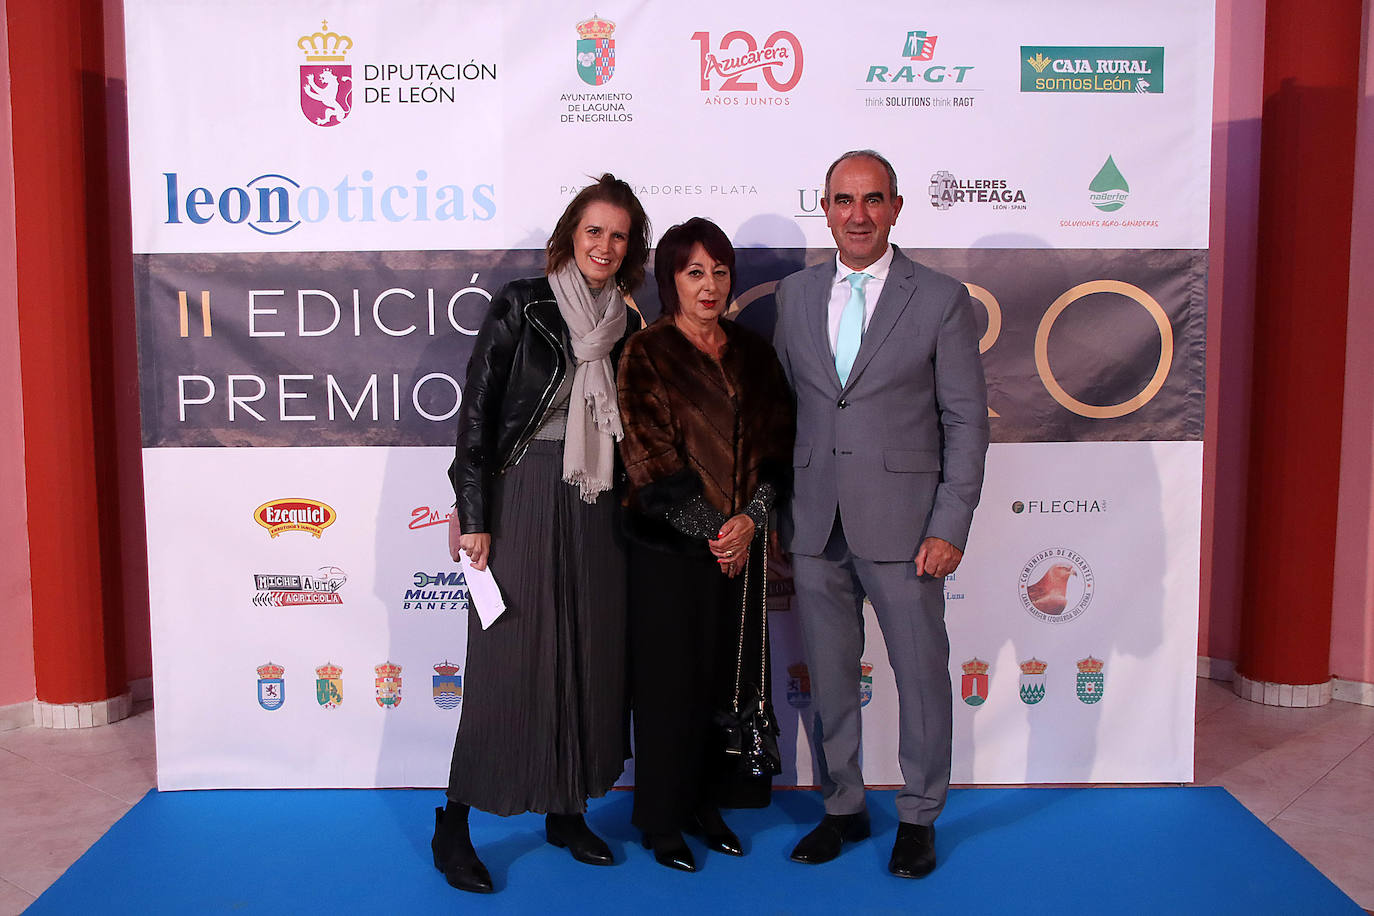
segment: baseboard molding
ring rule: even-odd
[[[1333,678],[1332,682],[1332,699],[1369,706],[1374,706],[1374,684]]]
[[[1233,681],[1235,676],[1235,662],[1228,660],[1211,658],[1203,656],[1197,656],[1197,676],[1209,679],[1223,681]]]
[[[153,698],[153,680],[150,676],[129,681],[128,686],[133,702],[137,703],[152,700]]]
[[[43,728],[68,729],[98,727],[128,718],[132,710],[131,694],[127,692],[118,696],[89,703],[65,704],[51,704],[34,698],[30,705],[33,723]]]
[[[16,704],[0,706],[0,731],[6,731],[35,724],[33,702],[31,700]]]

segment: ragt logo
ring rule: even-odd
[[[171,226],[186,223],[199,226],[219,221],[248,227],[264,235],[282,235],[305,223],[441,222],[470,220],[489,221],[496,215],[495,187],[490,183],[479,183],[466,188],[457,184],[430,185],[428,172],[421,168],[414,173],[414,183],[375,186],[373,170],[362,169],[358,184],[347,173],[331,187],[305,185],[286,175],[273,172],[264,173],[239,186],[224,187],[217,192],[201,185],[183,192],[179,172],[164,172],[166,213],[164,223]]]

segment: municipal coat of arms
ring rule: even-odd
[[[459,706],[462,696],[462,678],[459,674],[459,666],[446,661],[432,667],[436,673],[433,677],[433,701],[438,708],[449,710]]]
[[[578,39],[576,43],[576,58],[578,74],[585,83],[594,86],[600,86],[610,81],[615,71],[615,56],[614,23],[594,15],[593,17],[577,24]]]
[[[350,66],[344,62],[353,45],[351,37],[329,30],[326,19],[318,32],[299,37],[298,48],[305,53],[305,63],[299,67],[300,108],[304,116],[315,125],[328,127],[340,125],[351,113],[353,83]]]
[[[988,674],[989,664],[976,658],[962,664],[961,697],[966,704],[976,707],[982,705],[988,696],[989,678]]]
[[[258,680],[258,702],[263,709],[271,711],[280,708],[284,703],[284,667],[271,662],[257,668]]]
[[[319,705],[327,709],[337,708],[343,702],[342,689],[342,668],[332,663],[328,663],[315,669],[317,675],[316,686],[316,694]]]
[[[873,665],[865,662],[860,662],[859,691],[861,708],[866,706],[871,702],[873,695],[873,679],[872,677]]]
[[[384,709],[392,709],[400,705],[401,699],[401,677],[402,667],[389,662],[374,666],[376,691],[376,702]]]
[[[1096,704],[1102,699],[1105,681],[1104,674],[1104,662],[1090,656],[1076,663],[1078,669],[1076,690],[1077,698],[1085,704]]]
[[[1020,664],[1021,673],[1019,689],[1021,700],[1028,705],[1034,705],[1039,703],[1044,699],[1046,688],[1046,674],[1047,664],[1034,658]]]

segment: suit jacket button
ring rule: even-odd
[[[837,406],[840,409],[845,409],[848,405],[847,399],[842,399],[838,401]]]

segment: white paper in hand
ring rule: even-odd
[[[469,591],[469,599],[473,602],[484,630],[488,628],[505,610],[505,605],[490,565],[483,570],[478,570],[472,567],[470,558],[465,551],[459,551],[460,566]]]

